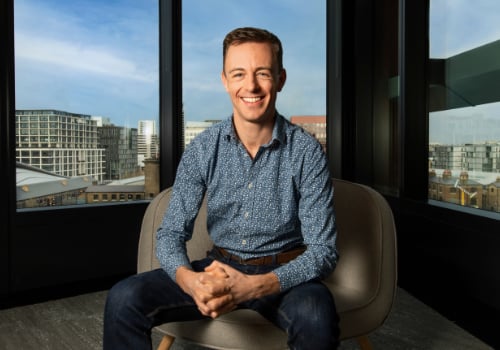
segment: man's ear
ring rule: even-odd
[[[278,87],[277,91],[280,92],[284,86],[284,85],[286,81],[286,70],[284,69],[282,69],[279,75],[279,78]]]
[[[222,71],[221,74],[221,79],[226,91],[228,92],[227,79],[224,71]]]

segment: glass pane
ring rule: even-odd
[[[493,0],[479,0],[474,2],[460,1],[430,0],[430,11],[429,142],[429,199],[453,203],[459,206],[470,207],[492,212],[500,212],[500,29],[497,24],[500,19],[500,2]]]
[[[283,90],[278,94],[277,105],[278,111],[293,122],[300,124],[318,138],[322,144],[326,143],[326,0],[303,1],[293,0],[257,0],[250,3],[228,0],[183,0],[183,88],[185,131],[185,143],[188,144],[195,136],[215,122],[228,118],[232,112],[231,102],[221,82],[222,62],[222,41],[228,32],[238,27],[252,26],[266,29],[277,35],[282,42],[284,54],[283,63],[287,73],[287,79]]]
[[[158,97],[159,92],[158,73],[158,1],[119,0],[111,2],[90,0],[75,1],[57,0],[15,0],[16,132],[17,188],[17,208],[27,208],[81,204],[108,203],[112,200],[128,201],[149,199],[158,192],[157,180],[158,162]]]

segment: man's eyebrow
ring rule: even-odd
[[[272,67],[264,66],[260,66],[262,67],[257,67],[255,71],[259,71],[263,70],[272,71]],[[232,73],[236,71],[245,71],[245,69],[241,67],[236,67],[229,70],[228,73]]]
[[[244,71],[244,69],[239,67],[235,67],[237,68],[234,68],[228,71],[228,73],[232,73],[236,71]]]

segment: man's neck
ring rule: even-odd
[[[276,117],[265,123],[254,123],[235,118],[233,118],[233,124],[237,135],[240,141],[243,145],[252,159],[256,156],[261,146],[267,144],[271,141],[272,137],[273,130]]]

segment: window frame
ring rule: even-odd
[[[60,208],[17,213],[15,187],[16,172],[15,151],[14,10],[14,0],[6,0],[0,4],[0,69],[2,80],[0,88],[0,126],[0,177],[5,188],[0,200],[4,209],[0,223],[0,299],[8,295],[29,289],[74,282],[91,278],[115,280],[121,275],[135,272],[135,254],[142,215],[147,205],[146,201],[133,203],[72,208]],[[398,197],[386,196],[393,208],[401,230],[402,246],[407,242],[413,243],[412,230],[402,224],[407,218],[420,217],[441,225],[443,216],[453,223],[453,227],[498,239],[491,230],[499,221],[451,209],[434,206],[428,199],[427,151],[428,147],[428,126],[426,110],[427,92],[426,75],[427,65],[428,1],[418,2],[399,0],[400,22],[400,110],[402,141],[401,148],[401,187]],[[370,44],[369,33],[374,22],[354,21],[356,15],[374,6],[374,0],[364,0],[357,3],[336,0],[327,2],[327,146],[331,169],[335,177],[372,185],[373,175],[368,167],[359,165],[371,154],[362,154],[356,132],[359,115],[354,107],[360,100],[355,89],[355,76],[359,68],[353,58],[357,45]],[[160,188],[163,189],[173,184],[183,145],[182,94],[182,45],[181,0],[163,0],[159,2],[160,60]],[[84,270],[70,279],[65,271],[59,271],[45,284],[20,284],[18,271],[27,271],[33,263],[22,245],[36,237],[39,227],[53,225],[49,241],[40,240],[50,256],[52,244],[59,244],[58,248],[67,248],[56,240],[70,230],[74,230],[80,241],[91,246],[92,239],[99,239],[101,254],[110,253],[85,267],[87,260],[76,265]],[[93,221],[95,226],[73,227],[77,224]],[[116,239],[120,242],[123,254],[116,252]],[[97,277],[94,271],[106,265]],[[63,257],[70,261],[73,257],[69,253]],[[357,23],[356,32],[351,31],[353,23]],[[361,44],[354,40],[363,39]],[[82,237],[90,231],[89,237]]]
[[[100,287],[108,287],[118,278],[135,272],[137,244],[143,214],[149,201],[120,202],[104,205],[91,205],[49,208],[20,211],[16,211],[15,104],[14,8],[14,0],[7,0],[1,2],[0,48],[2,84],[0,88],[0,114],[5,117],[0,118],[0,177],[5,188],[1,201],[5,209],[0,223],[0,305],[19,302],[11,296],[29,294],[30,290],[38,290],[36,298],[44,298],[43,288],[49,290],[55,286],[81,284],[81,288],[91,288],[93,279]],[[159,22],[159,115],[160,131],[160,190],[172,186],[183,145],[181,43],[181,1],[171,0],[158,0]],[[87,259],[88,251],[92,251],[92,259]],[[42,257],[42,261],[35,261],[37,257]],[[36,271],[42,271],[37,276]]]
[[[0,222],[0,279],[7,282],[10,270],[10,260],[9,235],[15,211],[15,203],[16,197],[15,190],[15,150],[11,147],[13,143],[15,131],[15,124],[12,117],[15,113],[15,98],[12,87],[14,86],[14,48],[13,31],[14,25],[13,18],[13,0],[1,2],[0,17],[0,77],[4,77],[1,82],[0,89],[0,116],[0,138],[0,176],[1,182],[4,186],[1,207],[6,208],[3,212]],[[8,283],[0,283],[0,299],[8,294],[9,288]]]

